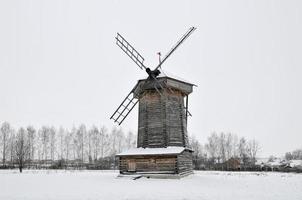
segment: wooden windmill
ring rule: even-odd
[[[116,39],[116,43],[139,67],[147,72],[148,76],[146,79],[139,80],[110,118],[120,125],[126,118],[136,105],[139,104],[138,129],[137,148],[126,151],[117,155],[120,161],[120,174],[137,174],[170,175],[177,176],[190,174],[192,171],[192,151],[188,148],[187,125],[187,119],[190,114],[188,110],[188,95],[192,92],[194,84],[188,82],[163,73],[161,67],[167,59],[191,34],[197,28],[191,27],[179,40],[163,58],[159,60],[159,64],[152,70],[144,65],[144,58],[118,33]]]

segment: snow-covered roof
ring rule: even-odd
[[[161,69],[159,69],[161,73],[159,74],[158,78],[167,77],[177,80],[181,81],[182,82],[190,84],[196,86],[196,85],[186,80],[171,73],[163,70]]]
[[[267,163],[269,159],[267,158],[257,158],[256,161],[255,165],[256,164],[257,165],[261,165]]]
[[[169,146],[171,147],[161,148],[136,148],[130,149],[126,151],[122,152],[116,155],[118,156],[143,155],[168,155],[179,154],[185,150],[185,148],[183,147],[175,147]]]
[[[290,162],[290,166],[293,167],[302,167],[302,160],[291,160]]]
[[[276,160],[274,161],[268,162],[267,165],[272,166],[278,166],[282,165],[281,160]]]
[[[169,72],[165,71],[161,69],[159,69],[161,73],[156,77],[159,78],[163,78],[168,77],[168,78],[180,81],[194,86],[198,86],[194,84],[189,81],[179,77]],[[143,81],[147,79],[147,78],[143,79],[138,80],[140,81]]]

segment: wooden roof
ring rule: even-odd
[[[159,84],[161,84],[163,87],[167,87],[179,90],[184,93],[188,95],[189,94],[193,91],[193,86],[197,86],[185,80],[166,73],[161,73],[157,78],[158,81],[156,83],[154,80],[149,83],[147,81],[147,83],[145,82],[149,79],[140,79],[134,87],[132,91],[135,94],[139,94],[143,91],[148,90],[150,90],[154,89],[154,85],[157,85],[157,88],[160,88]]]
[[[162,148],[136,148],[130,149],[126,151],[120,153],[115,156],[125,156],[142,155],[177,155],[181,153],[185,150],[193,151],[184,147],[168,146],[170,147]]]

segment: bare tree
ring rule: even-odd
[[[45,162],[48,158],[49,150],[49,142],[50,138],[49,133],[49,128],[45,126],[44,126],[39,130],[39,134],[42,146],[42,158]]]
[[[293,159],[302,159],[302,149],[297,149],[292,152]]]
[[[56,160],[55,159],[56,143],[56,131],[54,127],[50,127],[48,133],[49,131],[50,145],[50,156],[52,161]]]
[[[70,153],[71,155],[70,159],[71,158],[75,160],[75,159],[79,159],[80,155],[80,154],[79,150],[80,151],[77,139],[77,128],[75,127],[73,127],[70,132],[69,135],[70,139],[72,140],[70,144],[71,146],[70,150],[72,151]]]
[[[110,141],[109,141],[111,144],[110,156],[115,155],[117,152],[117,146],[116,148],[117,144],[117,140],[118,130],[116,127],[114,127],[111,132],[109,140],[110,138]]]
[[[100,139],[101,139],[100,136],[98,128],[95,126],[94,126],[90,129],[89,133],[91,141],[89,141],[89,143],[91,147],[91,149],[93,156],[92,160],[95,162],[96,161],[97,161],[99,155],[100,147],[99,149]]]
[[[3,122],[0,130],[1,130],[2,147],[2,162],[4,167],[6,163],[6,158],[8,143],[9,135],[11,131],[11,128],[9,123],[7,122]]]
[[[111,136],[113,137],[111,138],[113,150],[112,153],[112,155],[116,155],[115,154],[120,152],[124,149],[125,139],[124,133],[122,129],[120,127],[119,129],[115,128],[112,131]]]
[[[285,155],[285,159],[288,161],[293,159],[292,153],[290,152],[286,152]]]
[[[27,134],[29,149],[29,158],[28,156],[29,161],[32,161],[34,158],[35,146],[34,148],[35,144],[35,135],[36,131],[33,126],[28,126],[27,129]]]
[[[22,173],[22,170],[24,166],[26,160],[30,149],[29,146],[28,141],[26,137],[26,132],[24,128],[20,128],[18,131],[16,138],[15,145],[15,149],[16,159],[18,163],[20,173]]]
[[[252,140],[250,140],[247,145],[247,152],[250,159],[252,165],[254,165],[256,161],[256,157],[258,152],[259,152],[260,148],[259,143],[254,139]]]
[[[83,124],[82,123],[78,129],[77,129],[76,133],[76,137],[74,141],[76,145],[77,151],[78,160],[79,158],[83,164],[84,160],[84,151],[85,145],[84,147],[85,140],[84,140],[86,136],[86,126]]]
[[[71,154],[74,150],[72,140],[73,142],[73,132],[71,131],[66,131],[66,134],[64,138],[64,144],[65,148],[64,146],[65,152],[65,159],[68,160],[70,159],[70,152]]]
[[[129,131],[125,139],[126,147],[126,149],[134,148],[136,145],[136,138],[132,131]]]
[[[208,142],[205,146],[206,149],[209,154],[210,158],[210,160],[213,164],[218,157],[219,153],[219,138],[218,136],[214,131],[209,138],[208,136]]]
[[[62,127],[60,127],[58,131],[58,135],[59,139],[58,144],[59,148],[58,146],[59,155],[58,155],[61,161],[62,159],[63,161],[64,147],[64,135],[66,134],[64,128]]]
[[[229,133],[226,135],[225,144],[226,160],[228,160],[232,157],[232,153],[233,147],[232,148],[233,142],[233,135],[230,133]]]
[[[221,161],[223,164],[226,160],[226,137],[224,133],[222,131],[219,137],[219,156],[218,156],[221,160]]]
[[[205,161],[206,155],[204,155],[204,152],[203,147],[197,139],[193,136],[191,137],[189,137],[189,145],[190,147],[193,151],[193,164],[195,167],[195,169],[201,169],[202,167],[202,163],[206,162]]]
[[[100,152],[101,156],[99,157],[103,158],[109,155],[111,152],[113,148],[112,143],[110,141],[110,133],[107,128],[103,126],[102,128],[101,126],[100,133]]]
[[[11,132],[8,144],[8,150],[10,157],[10,163],[14,163],[13,162],[15,159],[15,138],[16,140],[15,136],[16,138],[15,134],[15,130],[13,129],[11,129]]]
[[[239,152],[239,156],[243,164],[246,165],[248,162],[247,147],[247,143],[245,138],[243,137],[242,137],[239,142],[238,150]]]
[[[87,140],[87,146],[88,144],[87,152],[89,163],[96,160],[97,158],[98,151],[97,146],[98,141],[99,143],[99,136],[98,132],[99,132],[97,127],[96,126],[92,126],[90,130],[88,131]]]
[[[108,130],[107,129],[105,126],[102,126],[100,129],[99,135],[100,139],[99,147],[101,155],[101,158],[105,158],[104,157],[106,142],[106,138]]]
[[[231,141],[232,145],[231,143],[232,152],[231,154],[233,158],[237,158],[239,157],[238,148],[238,140],[239,140],[237,135],[236,134],[232,134],[232,143]]]

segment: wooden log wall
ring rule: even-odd
[[[130,172],[129,167],[129,162],[135,162],[136,168],[135,172],[155,172],[172,173],[176,173],[177,169],[177,157],[175,156],[126,156],[124,157],[120,157],[119,168],[121,173]]]
[[[177,173],[182,174],[192,173],[193,171],[192,154],[193,153],[185,149],[185,151],[178,155],[177,158]]]
[[[145,92],[142,96],[139,101],[139,111],[138,134],[138,147],[155,147],[178,146],[187,146],[187,132],[185,111],[184,102],[184,98],[183,94],[179,91],[174,91],[164,90],[162,97],[155,91]]]

